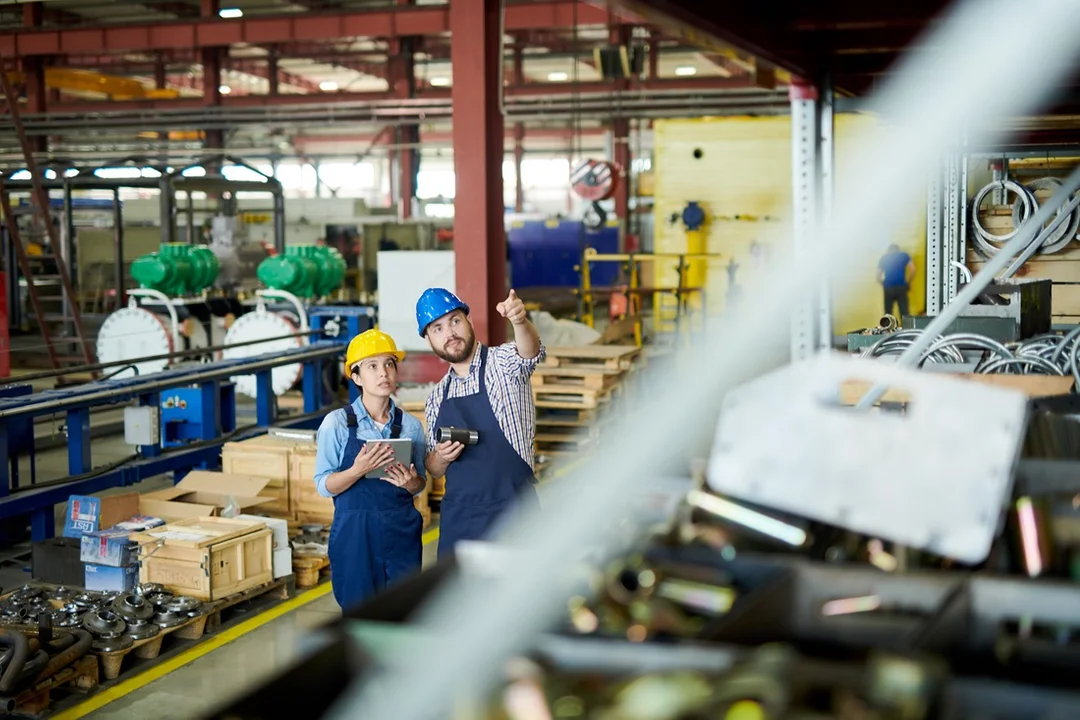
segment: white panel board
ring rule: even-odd
[[[377,267],[379,303],[379,328],[393,337],[400,348],[407,351],[431,351],[426,340],[418,336],[415,317],[416,302],[424,290],[430,287],[443,287],[455,293],[455,254],[451,251],[379,251],[377,255]]]

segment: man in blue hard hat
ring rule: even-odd
[[[496,306],[497,313],[512,323],[515,341],[491,348],[476,342],[468,306],[447,289],[430,288],[417,300],[416,313],[419,334],[427,339],[434,353],[452,366],[426,401],[427,447],[426,468],[435,477],[446,476],[446,492],[441,504],[439,556],[451,554],[457,541],[485,538],[499,517],[514,506],[538,504],[534,472],[535,408],[531,385],[531,375],[545,355],[536,327],[529,320],[523,303],[512,289],[507,298]],[[456,428],[477,431],[478,442],[467,447],[459,442],[438,442],[439,428]]]

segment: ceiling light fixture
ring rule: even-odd
[[[442,76],[437,77],[432,77],[430,80],[430,85],[438,87],[450,86],[450,78]]]
[[[548,80],[552,82],[560,82],[568,80],[568,74],[565,72],[559,71],[548,73]]]
[[[223,8],[219,10],[219,17],[226,19],[235,19],[243,17],[243,11],[238,8]]]
[[[326,92],[333,92],[339,89],[338,83],[331,81],[323,81],[319,83],[319,90]]]
[[[697,71],[696,67],[692,66],[680,66],[675,68],[675,76],[691,76],[696,75]]]
[[[219,85],[219,93],[224,95],[231,94],[231,87],[227,85]]]

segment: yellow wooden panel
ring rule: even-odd
[[[687,252],[687,235],[679,216],[688,201],[697,201],[711,219],[705,228],[707,251],[725,256],[708,262],[706,287],[709,311],[723,313],[729,291],[728,264],[734,260],[736,286],[750,288],[763,276],[768,258],[790,251],[791,159],[791,118],[785,117],[737,117],[655,121],[654,128],[655,219],[654,246],[657,252]],[[857,266],[840,259],[836,264],[838,276],[835,286],[834,330],[837,334],[874,325],[882,314],[882,293],[877,283],[876,254],[871,262]],[[924,311],[925,208],[916,203],[906,215],[911,221],[893,229],[882,227],[878,236],[866,239],[883,251],[893,241],[913,257],[917,269],[911,292],[911,310],[917,314]],[[872,127],[875,120],[869,116],[844,114],[836,116],[838,174],[843,172],[843,153],[860,129]],[[675,261],[657,264],[656,286],[675,286],[678,280]],[[670,316],[675,299],[658,297],[656,307],[661,316]]]

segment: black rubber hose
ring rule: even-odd
[[[50,658],[47,652],[40,650],[36,653],[31,653],[30,659],[25,664],[16,687],[27,686],[27,678],[33,678],[45,668],[48,663]]]
[[[55,636],[55,639],[41,647],[51,656],[55,655],[71,647],[76,641],[76,635],[72,633],[70,634],[62,634]]]
[[[29,656],[29,645],[26,636],[20,632],[0,627],[0,648],[9,648],[13,651],[11,657],[3,673],[0,677],[0,694],[6,695],[12,692],[22,673]]]
[[[36,684],[54,675],[62,669],[80,658],[90,650],[93,637],[88,631],[75,627],[72,634],[76,639],[73,645],[49,659],[46,665],[34,679],[33,684]]]

